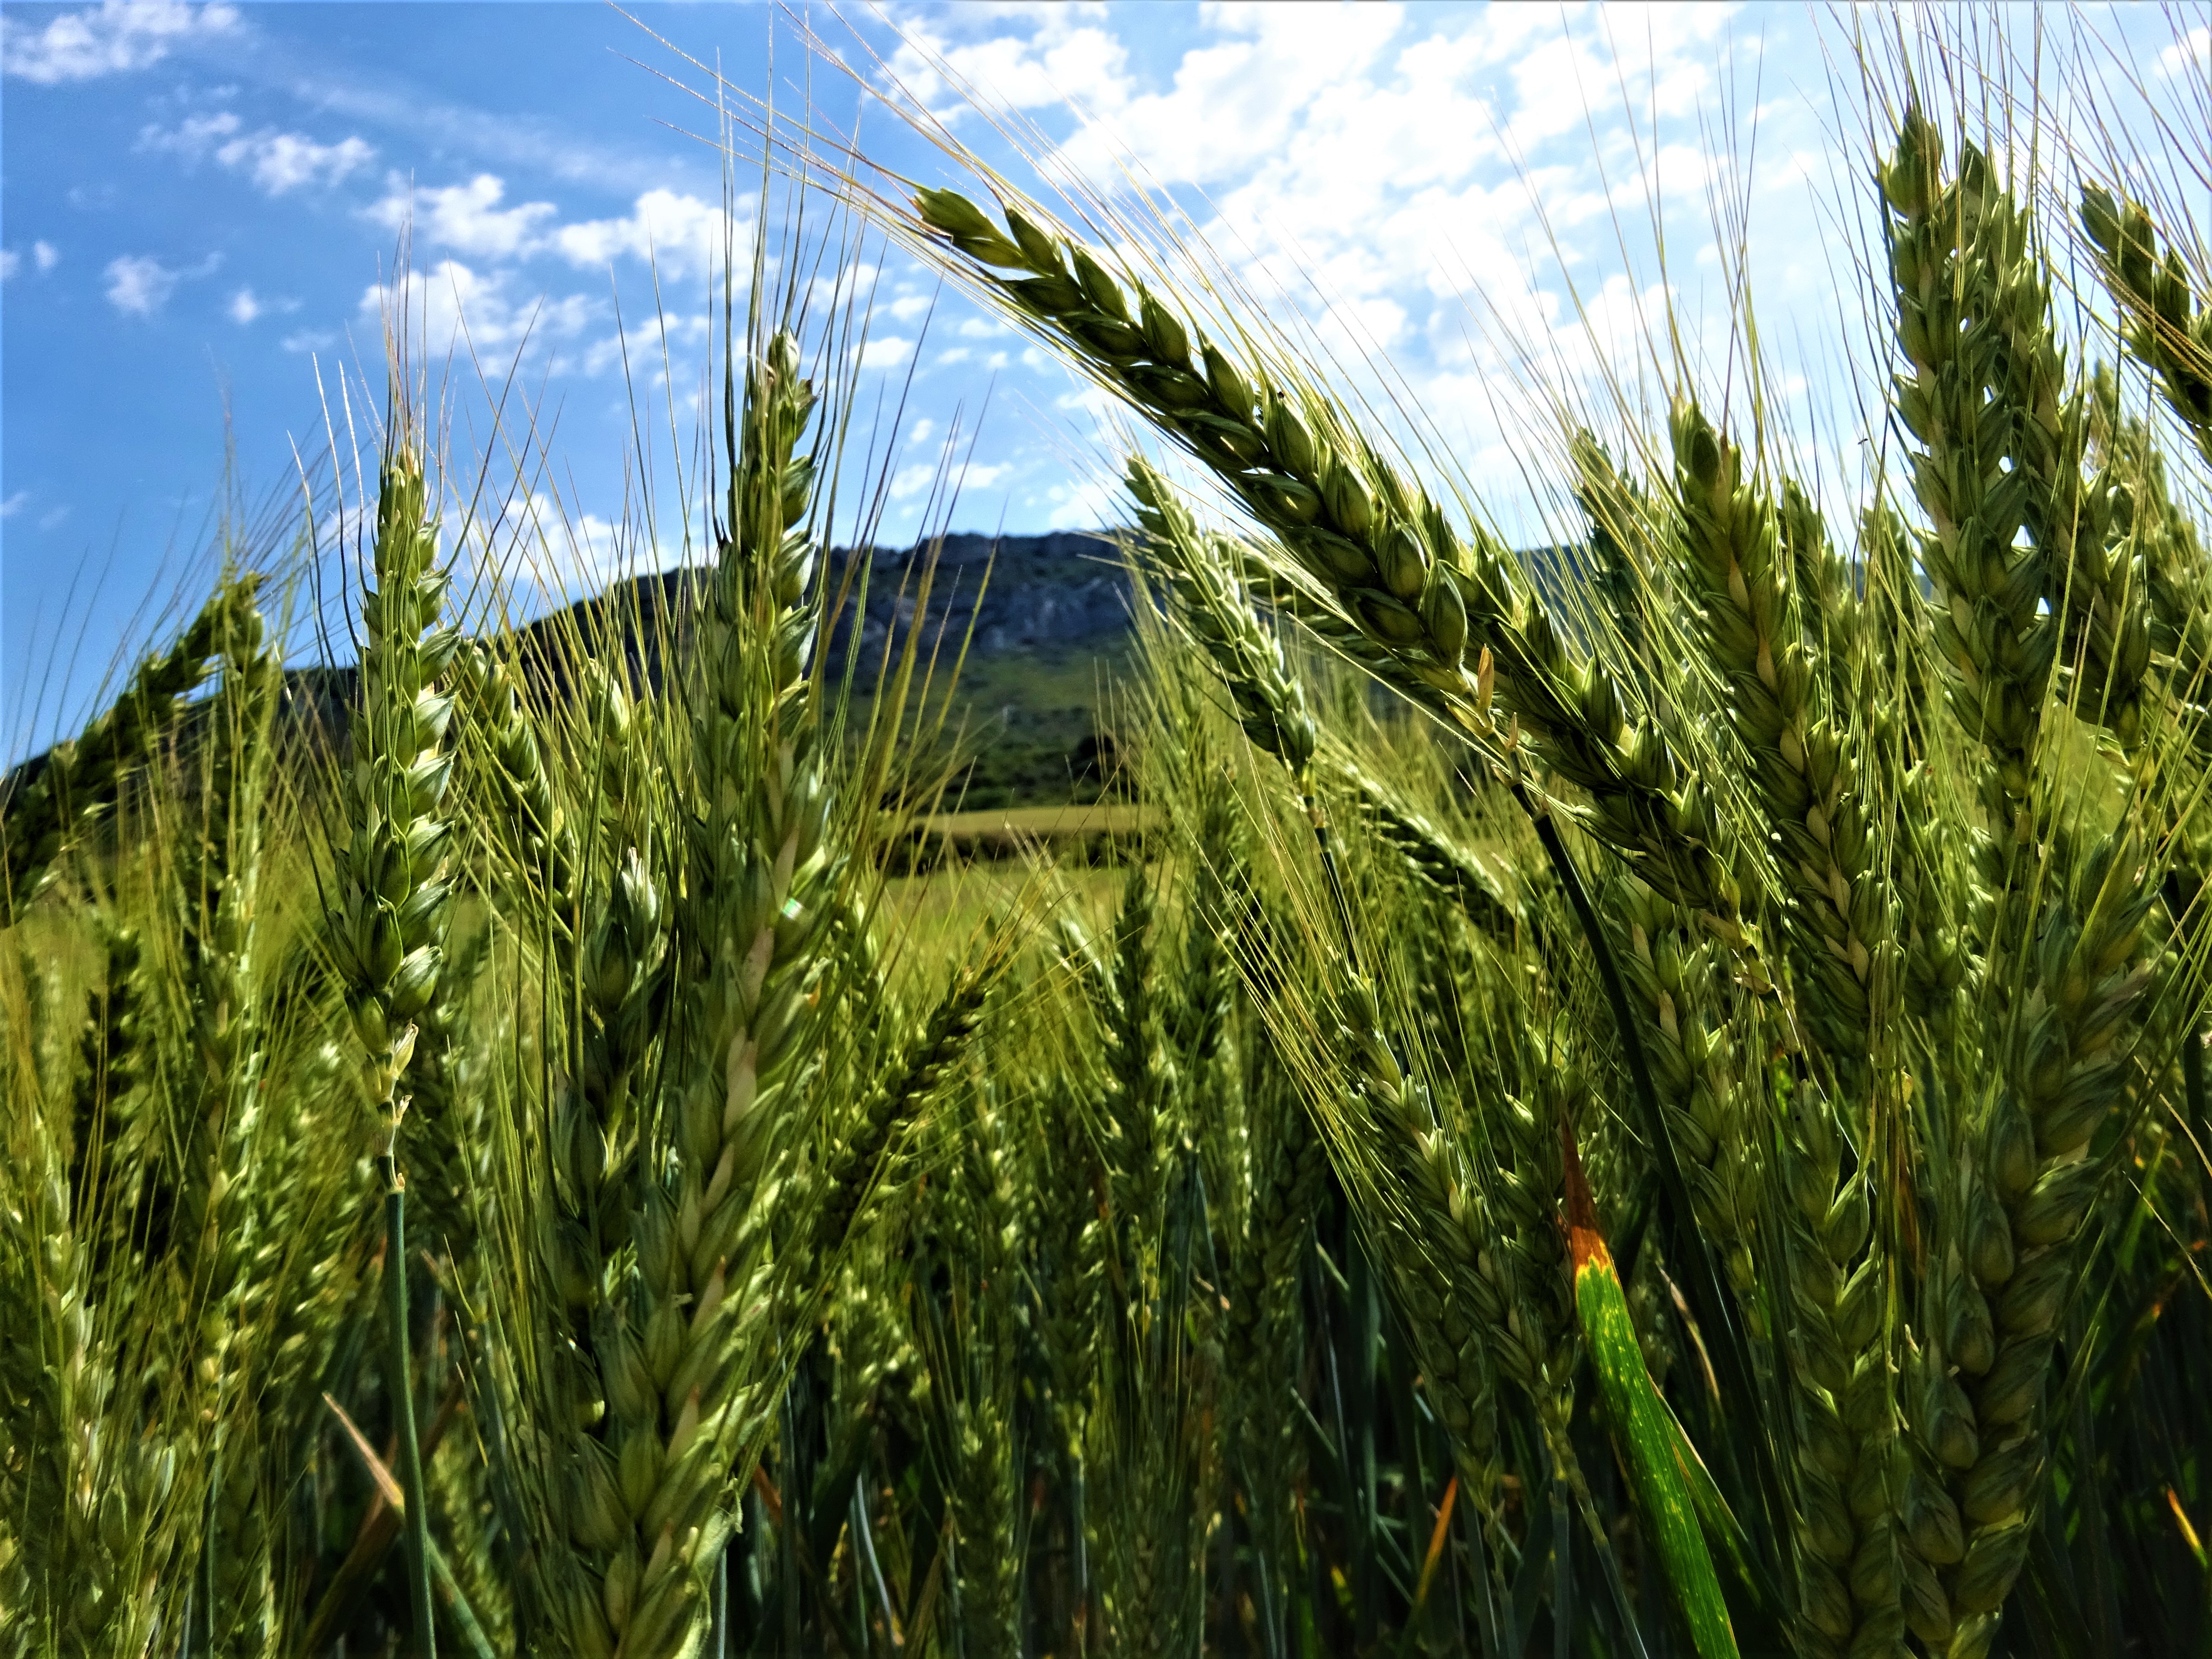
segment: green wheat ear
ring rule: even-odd
[[[462,644],[459,631],[440,623],[447,578],[437,567],[437,526],[412,432],[394,433],[380,466],[371,586],[362,600],[363,643],[344,787],[344,836],[332,877],[329,931],[361,1059],[363,1093],[380,1121],[374,1132],[386,1186],[386,1285],[392,1376],[410,1377],[404,1178],[398,1166],[398,1135],[409,1102],[399,1091],[416,1042],[417,1021],[437,995],[452,890],[447,878],[449,824],[440,814],[453,766],[443,744],[454,705],[437,684]],[[410,1382],[390,1391],[406,1507],[410,1589],[417,1642],[429,1659],[434,1643],[428,1504]]]
[[[2160,232],[2149,212],[2138,203],[2117,197],[2100,184],[2084,183],[2079,206],[2079,219],[2100,258],[2100,275],[2129,321],[2129,350],[2154,370],[2166,400],[2208,455],[2212,457],[2212,307],[2200,302],[2177,248],[2168,244],[2161,258]]]
[[[10,921],[52,881],[63,853],[113,811],[124,773],[149,758],[154,744],[178,720],[189,696],[213,672],[228,640],[252,611],[258,579],[250,575],[224,581],[168,651],[142,662],[123,695],[77,738],[58,744],[38,775],[0,814],[0,925]]]
[[[462,645],[459,630],[439,624],[447,579],[437,568],[437,534],[420,458],[402,441],[386,455],[380,477],[372,587],[363,597],[360,685],[345,776],[347,839],[339,852],[331,909],[331,939],[348,992],[348,1007],[363,1053],[368,1098],[389,1112],[414,1045],[416,1021],[434,996],[441,969],[451,890],[447,877],[450,825],[439,813],[453,768],[443,742],[454,704],[437,684]]]

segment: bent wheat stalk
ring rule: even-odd
[[[119,781],[127,769],[149,758],[153,743],[176,720],[189,697],[213,672],[226,639],[252,610],[258,579],[250,576],[223,582],[168,652],[142,662],[125,693],[78,737],[56,745],[29,786],[4,804],[5,836],[0,836],[0,924],[9,922],[52,880],[57,861],[70,845],[114,809]]]

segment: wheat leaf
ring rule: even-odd
[[[1736,1659],[1739,1650],[1700,1523],[1701,1506],[1689,1468],[1697,1461],[1651,1380],[1635,1334],[1623,1286],[1598,1226],[1595,1208],[1569,1133],[1563,1124],[1570,1243],[1574,1263],[1577,1308],[1592,1361],[1645,1527],[1701,1659]]]

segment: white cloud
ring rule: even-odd
[[[969,459],[973,434],[956,428],[945,432],[933,459],[901,466],[892,476],[888,493],[895,501],[906,501],[946,485],[955,493],[989,489],[1013,471],[1011,463],[984,464]],[[925,418],[918,422],[908,440],[909,445],[927,441],[937,434],[935,423]]]
[[[884,336],[869,339],[856,350],[859,366],[864,369],[889,369],[906,362],[916,343],[913,340],[895,336]]]
[[[1629,356],[1673,305],[1692,314],[1713,302],[1723,273],[1688,280],[1694,249],[1711,240],[1709,196],[1731,187],[1754,99],[1716,100],[1715,87],[1758,61],[1808,62],[1815,26],[1760,21],[1754,42],[1735,40],[1731,6],[1499,7],[1449,11],[1399,5],[1291,7],[1238,3],[1200,5],[1164,54],[1140,36],[1153,15],[1133,9],[1083,15],[953,7],[901,18],[911,46],[894,68],[933,108],[949,113],[963,76],[988,100],[1034,112],[1044,173],[1123,201],[1128,176],[1170,189],[1196,222],[1175,232],[1225,266],[1232,307],[1255,310],[1325,361],[1332,358],[1380,409],[1403,408],[1462,465],[1494,468],[1521,489],[1521,457],[1502,431],[1521,367],[1540,358],[1553,385],[1589,396],[1614,353]],[[1781,167],[1829,183],[1840,177],[1817,87],[1761,107],[1756,149],[1764,203]],[[1797,183],[1760,219],[1759,270],[1782,272],[1796,248],[1820,243],[1815,192]],[[954,325],[960,340],[1005,331],[1004,322],[971,317]],[[1080,415],[1097,398],[1054,391],[1045,404]],[[1090,501],[1070,499],[1062,522],[1096,521]],[[932,363],[981,368],[957,346]],[[1653,213],[1664,216],[1669,256],[1662,268]],[[1684,319],[1697,349],[1705,344],[1694,314]]]
[[[337,343],[340,337],[335,331],[303,329],[284,337],[280,343],[283,349],[288,352],[305,354],[321,350]]]
[[[1127,100],[1127,51],[1119,39],[1097,26],[1109,15],[1104,5],[1024,7],[994,6],[986,14],[995,25],[1021,20],[1033,26],[1026,38],[1008,33],[960,43],[947,39],[944,27],[957,16],[904,19],[906,40],[891,60],[890,70],[905,85],[947,119],[957,121],[967,112],[959,88],[964,84],[991,106],[1025,109],[1054,106],[1071,100],[1094,109],[1117,107]]]
[[[586,376],[617,371],[654,386],[665,386],[672,380],[682,383],[696,354],[708,340],[714,319],[704,312],[684,314],[660,312],[588,344],[575,364]]]
[[[560,226],[548,238],[550,247],[570,264],[583,268],[604,268],[623,256],[652,262],[665,273],[691,276],[720,267],[726,256],[741,270],[750,258],[754,223],[751,197],[738,201],[736,214],[726,214],[720,206],[692,196],[656,188],[636,197],[631,214],[624,217],[587,221]]]
[[[0,519],[15,517],[28,501],[30,493],[27,490],[18,490],[0,501]]]
[[[496,270],[485,273],[449,258],[427,270],[411,270],[393,287],[372,286],[364,291],[359,308],[364,324],[380,328],[386,314],[401,317],[430,359],[477,353],[509,354],[531,344],[554,345],[574,340],[599,313],[599,303],[582,295],[555,296],[517,290],[518,272]]]
[[[129,314],[150,317],[164,307],[180,282],[210,275],[220,264],[220,256],[212,256],[193,267],[172,268],[153,256],[125,255],[111,261],[103,272],[107,279],[106,297],[118,310]]]
[[[106,0],[97,8],[56,15],[39,29],[10,17],[0,17],[0,72],[49,86],[144,68],[161,60],[174,45],[228,33],[237,27],[240,16],[235,6],[218,3],[195,7],[179,0]]]
[[[580,269],[601,270],[625,258],[650,264],[664,276],[690,276],[719,268],[726,257],[742,269],[750,261],[756,229],[751,198],[739,199],[732,213],[696,196],[657,188],[637,196],[628,216],[561,223],[556,205],[544,200],[507,204],[505,181],[497,174],[483,172],[464,184],[433,188],[413,187],[394,173],[386,197],[368,210],[368,216],[394,230],[408,225],[419,242],[473,258],[505,261],[550,255]]]
[[[368,210],[368,216],[394,231],[410,225],[414,236],[428,245],[480,258],[512,258],[532,250],[538,242],[538,226],[557,212],[552,203],[536,202],[502,208],[506,185],[499,176],[485,172],[463,185],[418,190],[393,175],[388,195]]]
[[[1162,180],[1217,181],[1283,152],[1301,135],[1358,122],[1389,145],[1383,152],[1338,158],[1333,167],[1374,179],[1414,149],[1390,130],[1406,119],[1403,94],[1387,102],[1362,94],[1373,64],[1405,23],[1402,6],[1284,7],[1218,5],[1206,13],[1216,39],[1184,54],[1169,88],[1118,100],[1090,139],[1072,145],[1066,160],[1097,175],[1112,166],[1114,150],[1126,148]],[[1437,143],[1438,131],[1427,132],[1417,150],[1425,159],[1465,148],[1463,129],[1454,143]]]
[[[273,198],[307,185],[336,184],[372,162],[377,151],[357,135],[325,144],[305,135],[265,127],[247,133],[235,112],[223,111],[188,118],[173,130],[150,125],[142,130],[137,148],[144,151],[176,153],[194,162],[211,155],[225,169],[246,174],[258,188]]]
[[[31,260],[37,271],[41,274],[51,271],[59,261],[59,252],[50,243],[40,239],[33,243],[30,252]],[[12,278],[22,269],[23,253],[17,249],[0,249],[0,279]]]
[[[682,541],[660,533],[640,514],[611,520],[543,490],[517,491],[471,524],[462,537],[463,550],[477,569],[501,571],[502,579],[536,589],[542,599],[560,603],[602,592],[614,580],[669,568],[682,561]],[[448,505],[447,522],[459,525],[467,516],[459,502]]]
[[[811,278],[807,287],[809,309],[835,310],[872,292],[878,282],[881,266],[866,259],[849,259],[832,269],[823,270]]]
[[[234,112],[224,110],[210,114],[188,117],[174,129],[166,129],[152,125],[142,128],[135,148],[140,151],[178,153],[194,161],[206,155],[216,145],[234,137],[242,129],[242,119]]]
[[[1047,523],[1050,529],[1094,529],[1114,523],[1122,510],[1120,483],[1112,479],[1094,479],[1079,483],[1055,484],[1046,490],[1047,500],[1052,503]]]
[[[884,307],[896,320],[903,323],[910,323],[927,313],[936,302],[934,296],[924,295],[901,295],[893,300]]]
[[[248,171],[255,183],[269,195],[279,195],[302,185],[335,184],[374,160],[376,149],[358,136],[349,136],[333,144],[323,144],[300,134],[264,131],[225,145],[217,156],[227,166]]]
[[[552,526],[544,544],[556,562],[558,569],[570,575],[571,591],[584,593],[601,592],[612,581],[640,573],[639,554],[646,549],[622,526],[587,511],[571,518],[562,517]]]
[[[2202,77],[2212,73],[2212,27],[2200,25],[2190,30],[2160,52],[2156,65],[2157,74],[2165,79],[2193,75]]]

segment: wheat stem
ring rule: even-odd
[[[435,1659],[435,1633],[427,1491],[416,1419],[410,1341],[404,1220],[405,1184],[395,1156],[388,1152],[378,1160],[384,1184],[385,1252],[383,1278],[385,1311],[388,1327],[386,1349],[387,1390],[398,1443],[401,1488],[406,1497],[404,1522],[410,1598],[415,1620],[415,1649],[419,1659]]]

